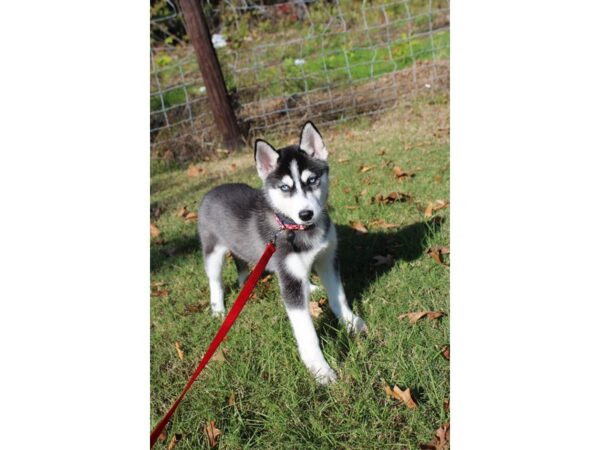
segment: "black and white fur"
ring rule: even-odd
[[[328,176],[327,151],[321,136],[313,124],[307,121],[302,130],[299,146],[293,145],[277,150],[265,141],[257,140],[255,144],[255,157],[258,173],[263,182],[263,190],[254,189],[244,184],[227,184],[219,186],[207,193],[200,204],[198,228],[203,250],[205,267],[209,279],[211,304],[213,315],[222,315],[224,311],[222,276],[223,261],[227,252],[231,252],[237,267],[240,284],[246,279],[249,265],[257,262],[269,241],[279,229],[274,213],[296,224],[311,225],[307,230],[285,231],[277,237],[277,249],[266,269],[277,274],[281,292],[303,362],[319,382],[324,384],[336,380],[336,375],[323,356],[308,307],[310,288],[309,278],[312,268],[317,272],[326,290],[332,311],[351,332],[360,332],[366,328],[362,319],[353,313],[348,305],[341,281],[337,256],[337,240],[335,227],[327,214]]]

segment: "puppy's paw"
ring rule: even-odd
[[[309,284],[309,289],[311,293],[318,291],[322,289],[320,286],[310,283]]]
[[[215,309],[213,308],[211,312],[211,316],[216,318],[223,319],[226,313],[227,312],[223,309]]]
[[[324,364],[312,364],[308,367],[310,372],[314,377],[317,382],[322,385],[327,385],[336,381],[337,380],[337,376],[334,370],[326,363]]]
[[[346,320],[346,327],[348,332],[355,335],[362,334],[367,334],[368,329],[363,319],[358,316],[354,315],[348,320]]]

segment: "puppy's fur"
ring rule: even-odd
[[[255,144],[255,159],[258,173],[264,184],[261,191],[244,184],[227,184],[219,186],[207,193],[200,204],[198,228],[204,255],[205,268],[209,279],[212,312],[215,316],[224,314],[223,289],[221,276],[224,258],[228,251],[232,253],[237,268],[240,285],[245,281],[249,265],[256,263],[264,251],[266,244],[280,228],[275,216],[285,223],[305,225],[308,229],[296,231],[286,230],[277,237],[277,249],[266,269],[277,274],[281,292],[303,362],[319,383],[325,384],[336,379],[336,375],[323,356],[308,308],[310,286],[309,279],[312,268],[317,272],[327,292],[332,312],[353,332],[361,332],[365,327],[363,320],[352,312],[348,305],[340,277],[338,260],[336,253],[337,245],[336,230],[326,210],[328,191],[328,176],[327,151],[321,136],[312,122],[307,122],[302,129],[299,145],[288,146],[277,150],[265,141],[257,140]]]

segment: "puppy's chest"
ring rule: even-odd
[[[314,262],[319,256],[327,251],[332,243],[328,240],[324,240],[319,243],[312,246],[311,248],[304,251],[295,252],[291,252],[284,258],[284,263],[286,270],[298,278],[302,278],[306,277],[311,269]]]

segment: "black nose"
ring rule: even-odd
[[[307,221],[311,219],[313,216],[313,211],[309,210],[303,210],[299,212],[299,216],[303,221]]]

